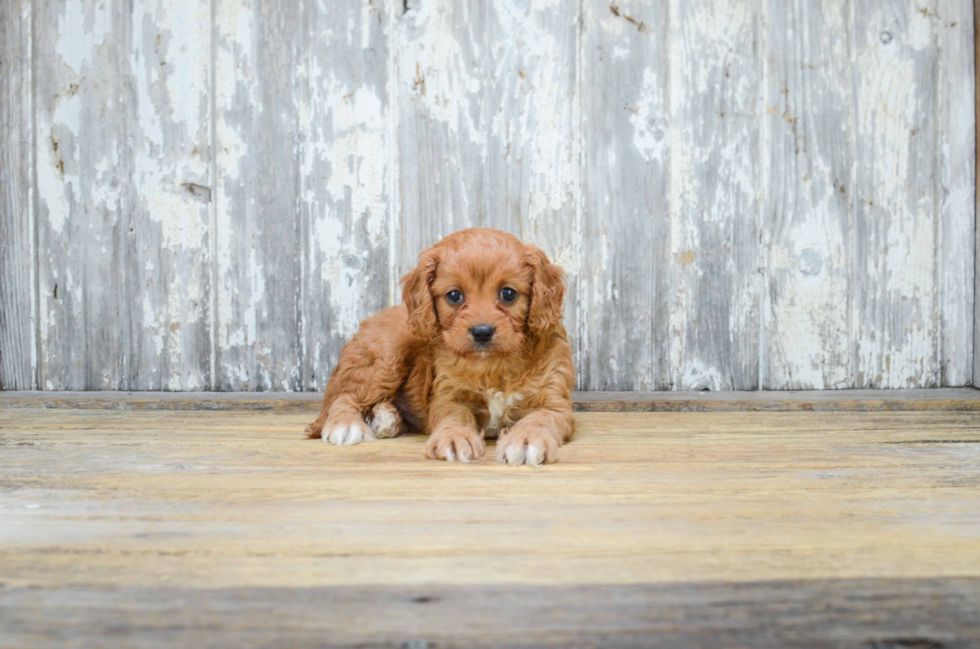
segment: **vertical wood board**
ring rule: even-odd
[[[764,53],[766,69],[765,99],[762,116],[768,169],[764,186],[762,240],[766,248],[765,287],[763,319],[763,386],[767,389],[831,389],[852,387],[849,294],[851,289],[849,256],[854,192],[848,192],[855,157],[853,84],[850,43],[850,12],[848,4],[795,0],[768,3]]]
[[[580,263],[582,270],[577,306],[580,313],[578,357],[581,386],[591,390],[631,389],[636,390],[670,389],[672,382],[669,353],[670,333],[670,270],[675,263],[688,264],[689,254],[673,260],[670,255],[669,171],[671,150],[670,77],[669,55],[670,33],[667,2],[609,2],[597,0],[584,3],[582,46],[582,185],[584,212]]]
[[[32,86],[31,33],[32,5],[30,0],[11,0],[0,4],[0,390],[22,390],[36,388],[35,258],[32,195]]]
[[[670,144],[670,363],[674,389],[746,390],[759,388],[760,328],[760,301],[764,250],[760,242],[760,195],[768,189],[761,161],[760,134],[762,67],[758,51],[762,17],[759,3],[722,0],[691,2],[671,0],[669,12]]]
[[[208,97],[209,64],[208,49],[209,8],[191,0],[118,1],[73,0],[62,3],[35,3],[36,136],[37,194],[40,341],[39,386],[45,389],[195,390],[209,386],[208,253],[210,187]]]

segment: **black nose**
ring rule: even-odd
[[[469,330],[474,341],[479,344],[485,344],[491,341],[495,332],[495,327],[492,325],[482,324],[473,326]]]

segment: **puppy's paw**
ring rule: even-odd
[[[324,442],[336,445],[351,445],[374,440],[375,434],[359,415],[346,414],[341,416],[329,417],[323,426],[321,435]]]
[[[453,427],[440,429],[432,433],[427,441],[425,448],[425,455],[430,459],[442,459],[450,462],[455,461],[466,463],[478,459],[484,455],[485,447],[483,436],[475,430],[463,427]]]
[[[533,466],[556,462],[558,457],[558,449],[560,445],[558,436],[552,431],[540,426],[532,425],[523,426],[519,422],[499,439],[497,446],[497,458],[499,462],[514,466],[526,465]]]
[[[318,420],[306,426],[305,432],[308,438],[314,439],[316,438],[320,438],[323,426],[323,423]]]
[[[378,403],[374,406],[370,423],[370,427],[377,438],[389,438],[398,436],[401,432],[402,426],[402,418],[401,414],[398,410],[391,402],[384,401]]]

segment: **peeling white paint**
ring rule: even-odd
[[[71,0],[39,9],[35,156],[39,229],[39,382],[48,388],[77,387],[83,363],[94,386],[125,386],[124,368],[139,367],[155,388],[192,389],[225,382],[245,388],[321,387],[339,348],[374,307],[379,277],[391,302],[398,299],[397,275],[413,264],[420,247],[453,229],[479,223],[498,224],[543,247],[569,274],[568,320],[589,387],[737,388],[906,386],[969,382],[973,311],[973,154],[972,4],[965,0],[936,0],[920,5],[823,7],[819,15],[789,15],[775,28],[776,0],[756,4],[726,0],[604,3],[496,1],[486,5],[419,0],[404,15],[401,4],[317,2],[271,17],[246,0],[217,0],[212,33],[210,8],[190,0],[151,0],[121,18],[111,3]],[[116,355],[106,361],[77,357],[68,342],[88,334],[89,316],[111,312],[136,323],[136,342],[103,348],[95,335],[86,354]],[[287,209],[262,203],[253,186],[285,136],[296,164],[281,175]],[[271,221],[297,224],[297,266],[262,259]],[[282,97],[262,64],[277,57],[293,63]],[[96,282],[118,280],[132,272],[140,294],[120,298]],[[303,337],[301,354],[287,359],[267,336]],[[194,360],[211,341],[218,360],[212,377]],[[276,125],[278,140],[260,141],[258,117]],[[315,40],[294,28],[315,13]],[[121,123],[89,128],[102,114]],[[840,109],[841,124],[827,124],[828,111]],[[213,341],[198,337],[213,324]]]

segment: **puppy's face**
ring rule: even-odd
[[[429,338],[440,337],[445,346],[460,357],[515,354],[529,337],[542,334],[560,324],[564,288],[562,270],[551,264],[538,248],[524,245],[513,236],[496,230],[479,228],[458,232],[423,252],[418,267],[402,279],[405,284],[403,299],[409,310],[409,323],[418,336]]]
[[[447,347],[462,356],[477,354],[482,356],[513,353],[519,349],[525,338],[525,324],[530,303],[530,277],[521,255],[515,250],[496,247],[484,248],[466,247],[456,251],[448,251],[442,256],[430,289],[442,339]]]

